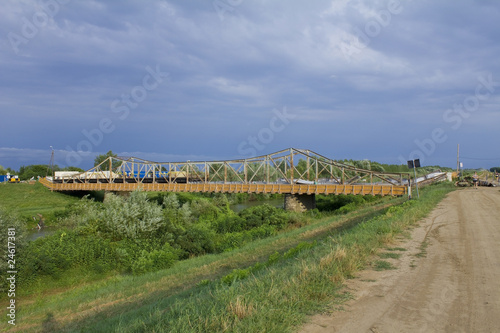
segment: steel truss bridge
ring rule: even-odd
[[[90,191],[129,192],[139,189],[145,191],[246,193],[280,193],[296,195],[333,194],[378,195],[402,196],[408,193],[408,185],[409,173],[389,173],[359,168],[348,164],[335,161],[309,150],[290,148],[270,154],[251,158],[222,161],[172,162],[159,163],[136,158],[110,157],[98,165],[85,172],[46,178],[41,180],[42,184],[54,191]]]

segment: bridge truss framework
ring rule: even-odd
[[[409,173],[389,173],[363,169],[327,158],[310,150],[290,148],[270,154],[251,158],[222,161],[153,162],[137,158],[110,157],[98,165],[85,172],[54,179],[44,179],[40,181],[50,189],[58,191],[92,191],[96,190],[113,191],[132,191],[139,189],[147,191],[251,193],[322,194],[386,195],[399,196],[408,194],[408,185]]]

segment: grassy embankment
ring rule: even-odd
[[[31,220],[34,227],[37,224],[30,218],[38,214],[42,214],[46,221],[51,222],[55,219],[57,213],[65,210],[67,206],[78,201],[80,197],[63,194],[56,192],[52,192],[39,183],[34,184],[20,183],[16,184],[0,183],[0,207],[7,212],[13,214],[26,221]]]
[[[404,203],[406,198],[388,198],[345,215],[325,217],[307,226],[252,243],[233,251],[215,255],[208,255],[179,262],[169,269],[139,276],[118,276],[63,291],[54,290],[50,292],[19,299],[20,311],[15,331],[34,331],[137,332],[149,331],[162,332],[286,332],[301,324],[306,315],[325,310],[349,296],[341,291],[342,281],[354,276],[356,271],[370,264],[379,248],[391,243],[394,238],[429,213],[452,187],[446,184],[428,186],[421,191],[421,199]]]

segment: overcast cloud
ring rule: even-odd
[[[500,58],[500,3],[496,1],[398,1],[340,0],[284,1],[243,0],[175,1],[96,1],[56,0],[30,1],[3,0],[0,15],[0,165],[17,169],[22,165],[48,163],[53,145],[57,164],[90,168],[95,155],[111,150],[120,155],[159,161],[226,159],[271,153],[289,147],[309,149],[334,159],[368,159],[385,163],[403,163],[409,159],[420,158],[424,165],[456,166],[456,144],[460,144],[465,168],[500,166],[499,124]]]

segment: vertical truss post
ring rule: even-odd
[[[293,155],[293,151],[294,150],[290,149],[290,165],[291,163],[290,167],[291,175],[290,174],[291,179],[290,183],[293,184],[294,176],[294,170]]]
[[[109,160],[109,183],[111,183],[111,179],[112,163],[112,157],[110,157]]]
[[[311,157],[307,156],[307,180],[310,180],[310,158]]]
[[[123,181],[124,185],[126,183],[125,176],[126,171],[124,169],[124,162],[122,162],[121,166],[120,164],[120,169],[122,176]]]
[[[205,163],[205,171],[204,169],[205,183],[209,182],[208,181],[208,178],[209,174],[208,165],[206,161]]]
[[[224,184],[226,184],[227,180],[227,162],[224,162]]]
[[[169,185],[172,181],[172,163],[169,163],[168,175],[169,181]]]
[[[248,174],[247,161],[245,158],[243,162],[244,176],[244,183],[247,184],[248,182]]]
[[[270,168],[269,155],[266,155],[265,159],[266,167],[266,183],[269,184],[270,182]]]
[[[318,166],[318,163],[319,165],[317,158],[315,161],[315,181],[317,185],[319,182]]]

